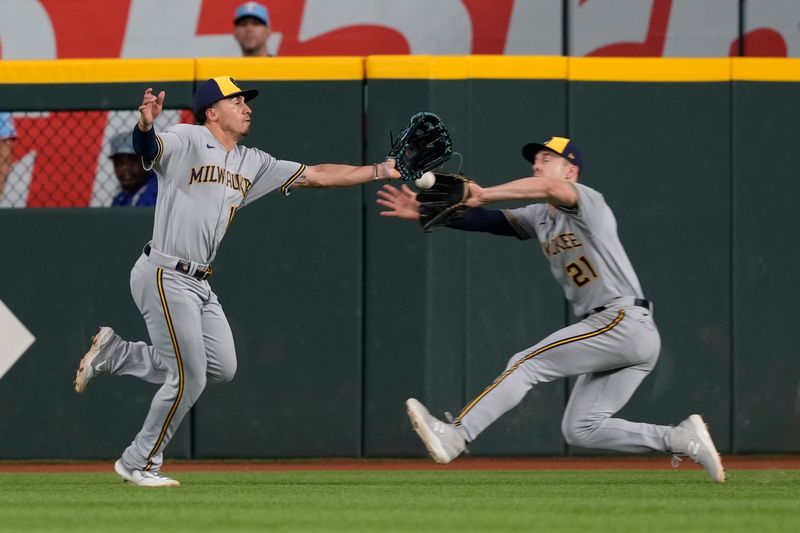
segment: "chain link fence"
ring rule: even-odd
[[[10,156],[10,167],[6,159],[7,176],[3,179],[4,161],[0,161],[0,208],[49,207],[107,207],[121,190],[110,156],[110,138],[121,132],[131,132],[138,118],[138,111],[115,111],[13,112],[11,117],[17,137],[6,142],[5,149],[0,148],[0,157]],[[160,131],[178,122],[192,123],[191,110],[167,110],[158,118],[157,127]]]

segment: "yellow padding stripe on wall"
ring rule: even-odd
[[[366,63],[367,79],[566,79],[568,58],[559,56],[512,56],[490,55],[456,56],[436,56],[423,55],[419,56],[368,56]]]
[[[800,81],[800,59],[792,58],[734,58],[732,61],[732,79],[739,81],[756,81],[779,82],[789,82]]]
[[[365,57],[202,58],[196,59],[74,59],[27,61],[0,61],[0,84],[117,83],[142,83],[203,81],[221,75],[228,75],[243,81],[323,81],[375,79],[428,79],[432,80],[485,79],[545,79],[608,82],[710,82],[743,81],[800,82],[800,59],[774,58],[607,58],[585,57],[477,55],[469,56],[437,56],[423,55],[385,56],[377,55]]]
[[[172,82],[193,81],[195,77],[195,59],[62,59],[60,60],[25,61],[0,61],[0,84],[41,84],[64,83],[114,83],[137,82]]]
[[[731,60],[727,58],[698,59],[692,58],[589,58],[578,57],[569,59],[569,81],[609,81],[632,82],[724,82],[731,80]]]
[[[275,58],[201,58],[197,60],[196,76],[199,81],[227,74],[237,80],[261,81],[296,81],[353,80],[364,80],[364,57],[277,57]]]

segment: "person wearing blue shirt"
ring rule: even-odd
[[[16,136],[16,131],[11,113],[7,112],[0,112],[0,199],[2,199],[5,186],[6,178],[10,172],[13,156],[13,147]]]
[[[148,171],[144,169],[139,157],[134,152],[132,141],[132,136],[130,132],[123,132],[112,137],[110,143],[111,147],[110,158],[113,162],[115,174],[123,190],[115,196],[112,202],[112,207],[123,207],[127,206],[138,207],[154,206],[156,202],[158,185],[156,173],[152,170]]]

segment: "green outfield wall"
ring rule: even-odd
[[[434,111],[445,120],[460,155],[445,165],[488,185],[531,174],[519,151],[524,143],[562,134],[578,140],[588,161],[581,181],[603,192],[618,219],[619,233],[655,311],[663,342],[659,364],[620,415],[633,420],[675,425],[692,412],[703,413],[722,452],[800,452],[800,362],[793,310],[798,296],[792,268],[800,257],[790,244],[799,224],[792,203],[800,195],[791,154],[797,137],[800,60],[373,56],[366,58],[313,58],[0,62],[0,109],[33,111],[135,109],[145,87],[168,91],[167,108],[188,109],[196,82],[225,73],[262,92],[254,104],[254,129],[244,144],[304,163],[380,161],[387,152],[390,129],[396,134],[418,110]],[[375,198],[378,182],[354,189],[298,191],[288,197],[272,194],[239,213],[220,250],[211,284],[224,307],[235,335],[239,366],[233,383],[207,389],[166,452],[173,457],[419,456],[423,449],[408,425],[402,401],[414,395],[436,412],[456,412],[501,373],[509,357],[574,320],[536,242],[443,230],[424,235],[417,225],[379,216]],[[98,378],[83,397],[71,392],[74,369],[99,324],[109,324],[128,340],[146,340],[146,328],[129,294],[128,273],[151,232],[153,209],[0,209],[0,297],[38,339],[0,382],[0,458],[114,458],[132,440],[144,417],[155,387],[129,378]],[[475,455],[554,455],[596,453],[566,447],[559,432],[571,382],[563,381],[540,385],[469,447]]]

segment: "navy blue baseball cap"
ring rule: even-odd
[[[197,113],[204,109],[209,107],[220,100],[240,95],[244,96],[246,102],[256,97],[260,92],[255,89],[250,89],[244,90],[240,88],[235,80],[229,76],[219,76],[207,80],[198,87],[193,99],[193,112]]]
[[[534,164],[536,154],[543,150],[551,151],[567,159],[570,163],[579,167],[581,171],[584,169],[584,161],[581,150],[578,147],[575,142],[567,138],[561,137],[551,137],[550,139],[541,144],[535,143],[529,143],[523,146],[522,151],[523,158]]]
[[[249,17],[256,19],[269,27],[269,14],[267,8],[263,5],[259,3],[251,1],[241,5],[235,10],[234,20],[234,24],[237,24],[242,18]]]

